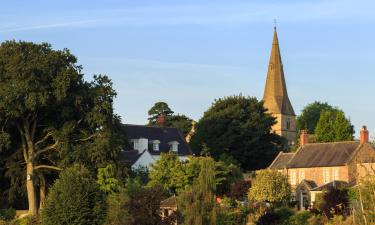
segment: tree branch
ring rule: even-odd
[[[35,166],[34,169],[34,170],[46,168],[45,169],[59,170],[57,171],[60,171],[64,169],[55,166],[45,165],[37,165],[39,166]]]
[[[35,147],[36,146],[42,143],[48,139],[49,137],[53,135],[53,132],[48,132],[43,138],[35,143]]]
[[[76,140],[75,139],[76,142],[83,141],[81,142],[86,141],[87,141],[95,137],[96,135],[97,137],[97,134],[93,134],[89,136],[89,137]]]
[[[39,155],[50,150],[55,149],[56,149],[57,145],[58,147],[59,141],[56,141],[55,143],[42,149],[38,151],[34,154],[34,158],[35,158]]]

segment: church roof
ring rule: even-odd
[[[265,108],[267,108],[271,113],[276,114],[295,115],[294,111],[288,96],[281,57],[278,40],[277,33],[275,27],[273,40],[271,53],[269,63],[266,84],[263,99]]]

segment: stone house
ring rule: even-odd
[[[331,187],[342,187],[355,185],[364,176],[370,174],[374,174],[375,168],[375,150],[369,142],[369,132],[365,126],[361,129],[359,141],[330,142],[331,143],[309,143],[308,135],[306,131],[302,132],[300,138],[301,145],[295,153],[286,153],[280,152],[268,168],[277,170],[287,175],[290,183],[294,191],[294,197],[297,202],[300,209],[307,208],[314,204],[316,194],[326,190]]]

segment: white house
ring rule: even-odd
[[[127,137],[130,145],[125,149],[121,153],[121,159],[131,166],[132,168],[143,167],[150,167],[152,163],[153,163],[160,158],[160,154],[164,152],[165,153],[171,151],[175,152],[179,156],[180,160],[187,160],[192,154],[191,150],[184,138],[177,128],[158,126],[132,125],[129,124],[125,125]]]

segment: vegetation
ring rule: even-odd
[[[75,165],[61,173],[60,177],[51,188],[49,192],[45,207],[43,210],[43,224],[47,225],[66,224],[86,225],[87,224],[98,225],[103,223],[105,212],[105,201],[104,194],[99,190],[99,186],[85,167],[79,165]]]
[[[250,201],[267,202],[277,204],[288,203],[290,199],[291,193],[291,187],[286,176],[281,173],[277,171],[265,169],[266,170],[260,170],[256,172],[256,178],[252,181],[252,185],[249,191],[248,195]]]
[[[339,110],[334,111],[323,111],[321,114],[315,130],[315,133],[317,141],[322,142],[348,141],[353,140],[354,128],[349,119],[346,118],[344,112]]]
[[[172,127],[176,127],[182,134],[185,138],[191,130],[192,128],[192,124],[193,120],[182,114],[174,114],[174,113],[170,108],[167,103],[163,102],[158,102],[154,104],[154,106],[148,111],[149,119],[148,117],[149,123],[147,124],[152,125],[158,125],[157,122],[157,118],[161,115],[163,115],[165,119],[164,126]]]
[[[0,125],[3,129],[0,133],[1,144],[0,148],[3,152],[10,181],[11,188],[15,189],[25,184],[30,214],[36,215],[38,211],[37,200],[37,192],[44,193],[51,171],[59,171],[63,168],[77,162],[81,163],[94,168],[111,160],[115,160],[125,138],[121,137],[119,118],[113,112],[112,103],[116,94],[108,77],[100,75],[94,77],[93,81],[89,82],[83,80],[82,67],[76,64],[77,60],[67,49],[59,51],[53,50],[49,44],[37,44],[26,42],[5,41],[0,45],[0,96],[7,96],[0,98]],[[41,195],[41,205],[44,205],[44,195]]]
[[[215,100],[210,108],[205,112],[203,116],[196,125],[196,132],[191,141],[192,148],[202,155],[208,154],[218,160],[223,155],[229,155],[238,162],[244,170],[253,170],[263,168],[269,165],[276,155],[283,147],[286,140],[271,132],[271,127],[276,123],[275,118],[267,114],[262,102],[258,102],[256,98],[240,96],[232,96],[221,99]]]
[[[298,134],[300,130],[305,129],[307,130],[309,134],[313,134],[315,131],[315,129],[320,118],[321,113],[324,111],[337,111],[337,109],[325,102],[324,103],[316,101],[312,103],[311,103],[304,107],[301,113],[297,118],[296,122],[297,128],[297,132]]]
[[[216,224],[216,217],[217,212],[215,200],[215,191],[216,187],[215,180],[215,161],[209,158],[205,158],[200,171],[199,176],[196,182],[178,197],[178,205],[184,220],[184,224],[188,225],[192,224],[197,225],[212,225]]]

